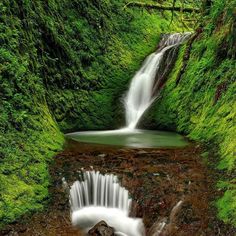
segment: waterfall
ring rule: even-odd
[[[80,180],[74,182],[70,189],[70,199],[72,224],[82,229],[86,232],[95,225],[102,220],[115,229],[116,235],[129,236],[145,236],[145,231],[142,219],[129,217],[129,213],[131,204],[131,199],[127,190],[121,186],[115,175],[103,175],[97,171],[87,171],[82,173]],[[118,130],[102,131],[80,132],[80,134],[87,135],[101,135],[133,134],[142,132],[135,129],[143,114],[157,97],[159,92],[170,72],[176,58],[179,45],[190,36],[190,33],[176,33],[169,35],[164,35],[160,43],[156,52],[147,57],[139,71],[135,75],[132,80],[127,94],[125,98],[126,120],[126,127]],[[160,235],[167,225],[164,219],[156,227],[156,232]],[[76,133],[69,136],[78,135]],[[138,141],[134,141],[136,146]]]
[[[82,173],[83,181],[75,181],[70,190],[70,203],[72,211],[75,211],[84,207],[91,206],[100,206],[113,208],[117,208],[123,211],[128,216],[130,207],[132,201],[129,197],[128,192],[125,188],[120,186],[118,182],[117,176],[110,174],[103,175],[98,171],[87,171]]]
[[[168,72],[176,57],[177,53],[176,51],[181,43],[189,37],[191,33],[174,33],[176,34],[165,35],[162,39],[159,45],[158,50],[147,57],[140,69],[135,75],[132,80],[127,94],[125,98],[126,123],[126,127],[131,130],[135,129],[140,119],[144,113],[157,97],[156,91],[160,88]]]
[[[111,174],[102,175],[99,171],[87,171],[82,173],[82,179],[74,182],[70,189],[70,202],[72,217],[72,224],[82,229],[86,232],[100,221],[104,220],[107,224],[115,229],[117,234],[129,236],[144,236],[144,227],[141,219],[131,218],[129,216],[130,207],[132,201],[127,190],[119,184],[118,179],[115,175]]]

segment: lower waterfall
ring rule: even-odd
[[[87,171],[82,173],[81,180],[75,181],[70,190],[70,202],[72,218],[72,224],[82,229],[86,232],[97,223],[102,220],[108,223],[108,225],[115,228],[117,235],[138,236],[144,236],[144,227],[141,219],[128,217],[132,201],[127,190],[119,184],[117,177],[113,174],[109,175],[108,174],[104,175],[97,171]]]

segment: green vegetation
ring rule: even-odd
[[[13,221],[23,214],[42,209],[44,204],[48,197],[48,187],[50,180],[48,173],[48,167],[53,155],[62,148],[64,138],[60,130],[65,131],[76,129],[108,129],[121,124],[122,111],[118,102],[128,85],[129,80],[142,61],[156,46],[162,32],[180,31],[182,26],[175,21],[169,26],[170,13],[163,12],[152,14],[145,10],[123,9],[124,2],[115,0],[102,1],[92,0],[47,0],[30,0],[2,0],[0,4],[0,93],[1,97],[0,104],[0,214],[0,226]]]
[[[0,226],[15,220],[25,213],[43,209],[43,205],[48,198],[48,188],[50,181],[48,166],[56,152],[62,149],[64,138],[61,131],[99,129],[107,129],[121,126],[123,114],[120,102],[132,76],[146,56],[155,49],[161,33],[191,30],[188,26],[196,24],[196,17],[168,11],[125,7],[125,0],[11,0],[1,0],[0,5],[0,117]],[[235,4],[235,0],[215,0],[209,13],[204,7],[205,16],[201,18],[202,31],[193,43],[189,60],[185,69],[179,78],[179,73],[184,63],[184,58],[189,45],[184,45],[180,51],[178,60],[163,91],[160,99],[152,109],[151,117],[156,127],[175,130],[189,135],[191,139],[213,144],[220,158],[218,168],[226,171],[227,175],[223,176],[217,187],[224,191],[224,195],[216,204],[219,210],[219,217],[225,221],[236,225],[236,190],[234,177],[235,169],[235,108],[235,74],[236,62]],[[177,6],[186,3],[186,7],[200,8],[199,1],[183,1],[175,0]],[[164,1],[169,6],[173,1]],[[208,4],[209,0],[203,0]],[[151,1],[141,1],[147,3]]]
[[[219,212],[219,217],[228,223],[236,225],[236,182],[235,175],[236,161],[235,150],[236,144],[235,140],[236,128],[235,124],[236,112],[235,108],[236,104],[235,94],[236,90],[236,62],[235,58],[236,54],[235,35],[235,1],[225,0],[218,0],[213,3],[210,13],[203,20],[206,25],[201,33],[193,43],[189,60],[183,74],[179,77],[180,71],[184,62],[184,57],[187,51],[188,45],[184,45],[180,51],[178,60],[166,85],[157,104],[152,109],[152,119],[159,128],[176,130],[186,134],[192,139],[207,143],[211,143],[212,149],[217,150],[220,161],[216,160],[218,168],[226,171],[218,187],[224,191],[223,197],[217,201],[217,205]]]

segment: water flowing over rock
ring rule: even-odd
[[[123,211],[127,215],[128,215],[131,202],[132,201],[128,194],[128,190],[127,190],[119,185],[118,180],[116,176],[112,174],[108,175],[109,174],[103,175],[97,171],[87,171],[82,173],[82,181],[76,181],[72,186],[70,192],[71,207],[72,211],[80,209],[84,207],[93,206],[99,206],[104,207],[117,208]]]
[[[158,50],[147,57],[139,71],[136,73],[131,82],[129,90],[125,98],[126,120],[126,124],[127,128],[131,129],[135,129],[140,119],[144,113],[150,106],[157,97],[157,92],[162,86],[166,77],[171,70],[171,66],[175,60],[177,55],[177,50],[180,44],[186,40],[192,33],[174,33],[176,34],[164,35],[158,47]]]
[[[177,228],[176,224],[177,220],[177,215],[180,210],[182,206],[183,202],[181,199],[172,209],[170,214],[169,217],[164,217],[160,219],[158,219],[158,221],[154,223],[150,230],[148,235],[153,236],[163,236],[174,235],[174,231],[176,227]]]
[[[108,226],[106,222],[104,221],[100,221],[102,222],[97,223],[93,228],[89,230],[88,235],[91,236],[114,236],[114,229],[112,227]]]
[[[127,190],[119,184],[116,176],[112,174],[110,175],[103,175],[96,171],[87,171],[82,173],[81,180],[75,181],[70,190],[70,201],[72,216],[72,224],[88,232],[90,228],[102,220],[104,220],[110,226],[114,228],[117,235],[138,236],[144,235],[144,228],[142,220],[137,218],[130,218],[129,215],[131,203],[131,198],[130,198]]]

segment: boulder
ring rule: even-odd
[[[93,228],[89,230],[88,235],[91,236],[112,236],[116,235],[114,233],[114,228],[111,227],[107,225],[108,224],[104,221],[100,221],[100,222],[96,224]]]

